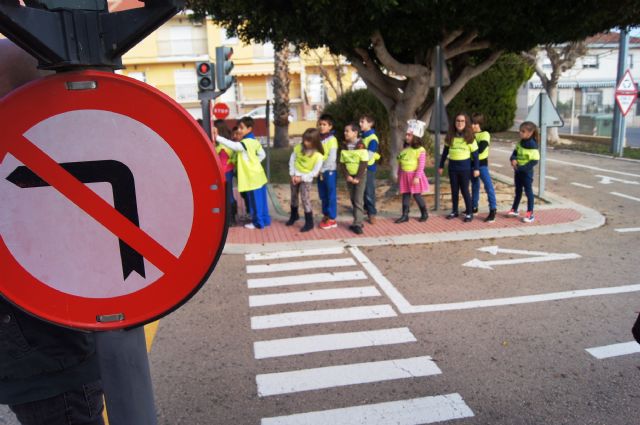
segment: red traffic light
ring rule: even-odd
[[[210,72],[211,67],[209,63],[203,62],[204,63],[200,63],[198,67],[198,72],[201,74],[206,74]]]

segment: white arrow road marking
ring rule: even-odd
[[[601,175],[597,175],[595,176],[601,179],[598,183],[605,185],[612,184],[612,182],[617,182],[625,184],[636,185],[640,185],[640,182],[627,180]]]
[[[477,268],[493,270],[492,266],[507,265],[553,261],[572,259],[580,258],[580,255],[573,253],[553,253],[534,251],[499,248],[498,246],[488,246],[477,249],[480,251],[489,253],[496,256],[499,253],[508,254],[527,255],[530,257],[502,260],[484,261],[476,258],[463,264],[463,266]]]

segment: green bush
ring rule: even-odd
[[[348,92],[339,97],[324,108],[323,113],[328,113],[333,117],[336,123],[335,129],[336,135],[341,142],[344,138],[343,133],[345,125],[353,121],[357,122],[361,114],[365,113],[369,113],[374,116],[376,123],[376,130],[380,143],[381,162],[387,163],[389,159],[389,148],[390,134],[388,114],[383,104],[372,94],[365,89]]]
[[[462,90],[450,103],[447,108],[450,115],[460,112],[466,112],[470,114],[476,112],[483,113],[485,117],[485,130],[492,132],[497,132],[509,129],[513,124],[517,107],[516,101],[518,89],[531,77],[533,70],[518,54],[504,54],[492,67],[477,77],[468,82]]]

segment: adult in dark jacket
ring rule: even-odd
[[[0,404],[8,404],[22,425],[102,425],[103,397],[93,334],[67,329],[44,322],[23,312],[0,296]],[[0,99],[15,88],[41,76],[35,60],[8,40],[2,39],[0,43]]]

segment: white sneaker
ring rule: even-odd
[[[518,211],[513,209],[509,209],[511,210],[506,213],[507,218],[508,217],[518,217],[519,215]]]
[[[255,225],[253,223],[249,223],[244,225],[244,228],[254,230],[252,229],[256,229]]]

